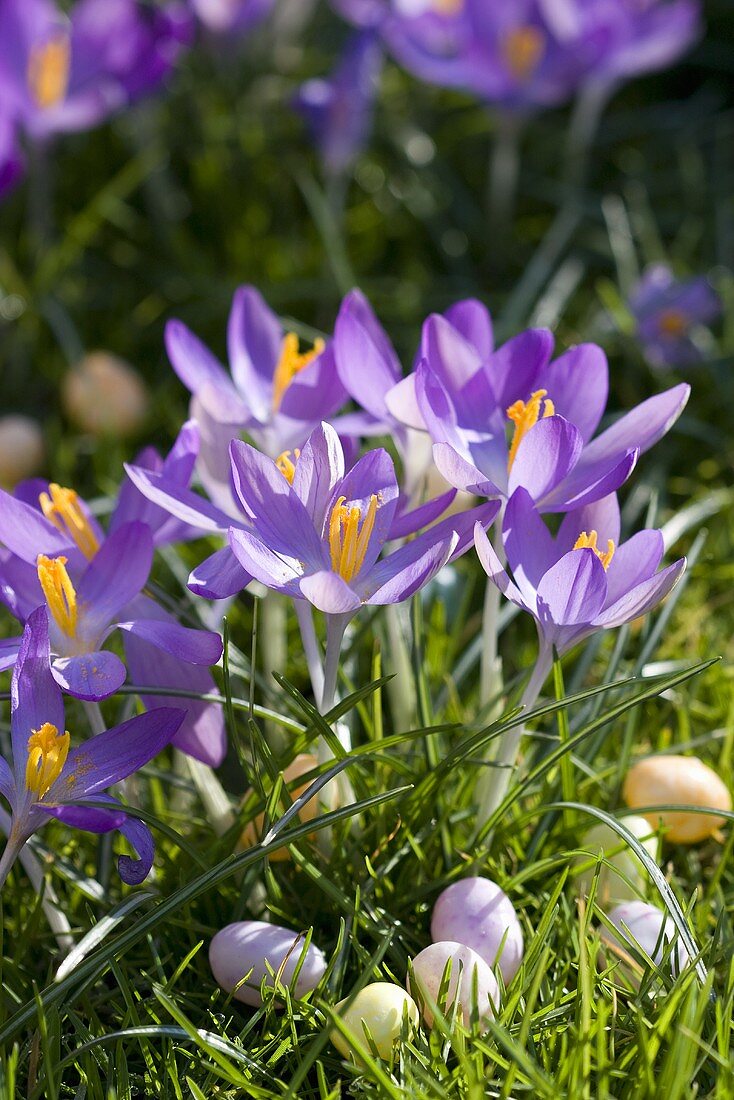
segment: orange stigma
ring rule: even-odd
[[[44,492],[39,495],[39,502],[44,516],[63,534],[69,536],[88,560],[93,559],[99,549],[99,542],[82,507],[77,492],[51,482],[48,493]]]
[[[329,539],[332,569],[348,583],[358,574],[364,562],[370,538],[373,532],[378,504],[378,496],[372,493],[364,518],[361,508],[355,505],[349,508],[345,507],[345,496],[339,497],[332,510],[329,523]]]
[[[542,31],[536,27],[528,25],[519,27],[508,33],[502,44],[502,52],[506,63],[513,77],[519,81],[526,81],[532,76],[539,64],[545,51],[546,39]]]
[[[661,333],[667,337],[676,338],[683,336],[687,332],[689,325],[688,319],[681,311],[674,309],[669,309],[660,314],[658,323]]]
[[[589,533],[583,531],[579,536],[573,548],[575,550],[590,548],[600,561],[605,571],[608,570],[614,556],[615,550],[615,543],[611,538],[607,542],[607,551],[603,552],[597,547],[598,535],[597,530],[593,530]]]
[[[295,376],[312,363],[324,351],[325,343],[323,339],[317,339],[310,351],[301,353],[299,349],[299,339],[295,333],[289,332],[284,337],[282,342],[280,356],[273,375],[273,410],[278,411],[285,392]]]
[[[67,558],[61,556],[53,559],[39,554],[37,561],[37,574],[50,612],[58,627],[67,638],[76,637],[77,621],[77,599],[76,592],[66,569]]]
[[[56,726],[46,722],[37,730],[33,730],[27,744],[28,754],[25,777],[26,787],[40,800],[57,780],[63,769],[69,752],[70,737],[68,732],[60,734]]]
[[[506,410],[507,418],[514,423],[515,427],[514,433],[510,448],[508,462],[508,471],[512,469],[518,448],[522,440],[530,429],[535,426],[539,419],[555,415],[555,409],[553,401],[546,397],[547,392],[544,388],[533,392],[530,399],[527,403],[521,400],[517,401]]]
[[[60,31],[44,43],[33,46],[30,51],[27,72],[27,81],[30,92],[38,107],[45,110],[54,107],[64,99],[68,88],[70,69],[70,40],[66,33]]]
[[[279,470],[288,482],[292,486],[296,468],[295,463],[300,458],[301,450],[297,448],[292,451],[288,450],[283,452],[275,459],[275,463]],[[295,461],[290,458],[292,454]]]

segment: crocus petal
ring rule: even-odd
[[[554,341],[552,333],[546,329],[529,329],[512,338],[493,353],[486,361],[484,368],[488,374],[499,408],[505,409],[517,400],[527,401],[533,391],[537,388],[538,376],[547,367],[553,351]]]
[[[69,802],[102,792],[141,768],[166,747],[177,732],[185,716],[184,710],[161,707],[138,716],[93,737],[78,747],[71,750],[61,775],[44,798],[50,803]]]
[[[62,733],[64,729],[64,712],[61,692],[51,672],[48,616],[45,606],[36,610],[30,615],[23,634],[11,682],[11,727],[13,758],[17,790],[25,789],[25,772],[28,753],[28,740],[32,732],[49,723]]]
[[[631,621],[649,612],[663,600],[677,583],[686,567],[686,559],[681,559],[654,576],[644,581],[628,592],[596,617],[594,625],[609,628],[619,626]]]
[[[618,456],[615,460],[601,459],[591,465],[585,459],[585,451],[576,466],[569,475],[545,496],[541,502],[542,510],[548,512],[557,512],[569,509],[579,509],[614,492],[627,480],[635,466],[638,458],[638,452],[633,450]]]
[[[336,320],[334,334],[334,350],[337,369],[342,382],[350,396],[366,410],[379,419],[384,419],[388,414],[383,396],[401,379],[400,365],[393,348],[365,297],[358,290],[354,290],[345,297]]]
[[[298,421],[312,421],[322,419],[337,411],[348,399],[348,394],[337,372],[333,343],[329,343],[320,354],[293,378],[283,394],[280,406],[281,413]]]
[[[67,692],[77,698],[88,701],[98,701],[107,697],[117,691],[125,681],[127,673],[124,664],[116,654],[105,650],[68,657],[58,657],[53,661],[52,670],[56,683]]]
[[[498,557],[481,523],[476,523],[474,530],[475,547],[481,564],[490,579],[511,602],[524,609],[531,610],[535,613],[533,608],[528,608],[519,589],[509,577]]]
[[[252,578],[242,567],[233,553],[231,548],[228,544],[208,557],[193,569],[188,579],[188,586],[190,590],[203,598],[221,600],[237,594],[248,586]]]
[[[577,428],[560,416],[552,416],[539,420],[527,433],[519,444],[509,476],[508,491],[510,497],[517,488],[523,487],[535,501],[542,502],[576,465],[583,447],[583,440]]]
[[[448,483],[463,491],[476,495],[491,497],[499,497],[503,495],[502,490],[490,480],[486,479],[478,468],[459,454],[450,443],[435,443],[433,449],[434,461],[438,470]]]
[[[572,348],[550,364],[546,374],[539,380],[554,403],[555,411],[577,427],[585,441],[590,440],[604,412],[608,395],[608,366],[606,356],[599,346],[592,344],[583,344]]]
[[[165,650],[187,663],[209,667],[217,663],[222,655],[222,641],[220,635],[209,631],[186,628],[175,622],[146,618],[137,620],[117,623],[117,628],[149,642],[156,647]]]
[[[217,390],[229,395],[233,403],[239,407],[240,398],[224,368],[220,362],[199,338],[184,324],[178,320],[172,320],[167,323],[165,330],[165,345],[170,362],[179,378],[192,394],[197,394],[207,385],[211,385]]]
[[[446,310],[444,316],[457,330],[478,352],[481,360],[485,360],[492,354],[494,347],[493,327],[490,313],[482,303],[475,299],[465,299],[454,304]]]
[[[145,823],[128,815],[119,801],[107,795],[97,794],[94,800],[104,803],[104,807],[68,806],[48,806],[40,803],[37,808],[71,826],[95,833],[104,833],[117,829],[128,841],[139,855],[138,859],[125,855],[118,856],[118,871],[122,880],[129,885],[138,885],[146,878],[152,866],[155,849],[152,834]]]
[[[65,824],[72,827],[98,834],[106,833],[118,828],[125,822],[125,814],[121,807],[118,811],[96,806],[54,805],[39,802],[35,807],[47,815],[61,821]],[[94,800],[101,800],[101,795],[95,795]]]
[[[538,586],[537,597],[538,616],[542,628],[548,640],[553,640],[555,627],[591,623],[603,606],[607,590],[606,574],[598,557],[588,548],[567,553],[548,570]]]
[[[45,598],[38,579],[37,567],[6,550],[0,549],[0,599],[17,619],[24,622],[33,610],[45,603]]]
[[[385,394],[385,404],[390,415],[400,423],[415,430],[426,430],[426,425],[417,400],[415,385],[415,374],[410,374],[395,385]]]
[[[0,671],[4,671],[13,667],[16,663],[21,642],[21,637],[13,637],[15,638],[4,639],[0,640]]]
[[[680,384],[643,402],[619,419],[585,448],[583,463],[593,464],[599,460],[618,456],[632,449],[637,449],[642,455],[669,431],[684,409],[690,393],[690,385]]]
[[[245,510],[251,516],[258,534],[273,552],[304,561],[312,568],[318,569],[323,564],[321,542],[308,511],[273,461],[249,445],[236,440],[230,444],[233,486]]]
[[[199,427],[191,420],[183,425],[171,450],[163,461],[151,447],[138,456],[132,465],[160,475],[163,481],[186,489],[191,481],[200,446]],[[170,513],[166,507],[157,506],[127,477],[121,485],[116,506],[111,518],[109,528],[110,534],[125,523],[137,520],[144,522],[156,533],[156,545],[162,544],[161,530],[170,520]]]
[[[236,291],[230,312],[227,332],[228,354],[233,377],[238,390],[247,400],[253,417],[261,423],[267,422],[272,412],[273,398],[273,376],[280,354],[283,332],[280,320],[267,304],[258,290],[251,286],[242,286]]]
[[[389,533],[389,540],[405,538],[432,523],[449,507],[455,498],[457,490],[452,489],[410,511],[401,511],[395,515]]]
[[[327,506],[336,484],[344,478],[345,466],[343,448],[337,432],[331,425],[322,422],[311,434],[303,447],[295,469],[292,485],[293,491],[304,504],[309,514],[313,516],[315,527],[320,528],[324,520]]]
[[[532,602],[541,580],[558,558],[553,538],[527,490],[519,488],[512,495],[507,505],[503,525],[503,544],[514,579],[528,601]]]
[[[62,554],[70,555],[76,552],[76,548],[72,541],[43,516],[42,512],[19,500],[4,490],[0,490],[0,521],[1,541],[13,553],[28,563],[35,564],[39,553],[51,556]]]
[[[618,547],[620,536],[621,521],[618,499],[616,493],[612,493],[587,505],[569,512],[562,521],[556,539],[556,558],[572,550],[581,533],[597,532],[600,546],[603,550],[610,538]]]
[[[92,636],[111,622],[125,605],[136,596],[147,582],[153,560],[153,543],[151,531],[145,524],[135,521],[121,527],[106,539],[82,576],[77,587],[78,604],[83,614],[83,630]]]
[[[323,570],[302,578],[300,582],[300,593],[318,609],[327,614],[346,614],[357,611],[361,605],[361,600],[343,579],[337,574],[328,570]]]
[[[432,314],[423,324],[421,344],[421,354],[429,368],[452,395],[463,387],[476,373],[481,368],[482,358],[476,347],[445,317],[439,314]]]
[[[146,879],[152,867],[155,851],[155,847],[153,837],[147,825],[139,819],[127,816],[119,828],[120,832],[134,849],[138,855],[137,859],[127,855],[119,855],[118,860],[118,872],[122,881],[129,885],[139,885]]]
[[[409,598],[433,578],[450,558],[458,542],[459,535],[453,532],[438,540],[427,540],[422,536],[402,547],[381,561],[366,580],[365,602],[381,605],[401,602]]]
[[[10,804],[12,809],[16,800],[16,792],[15,779],[11,769],[4,757],[0,756],[0,793]]]
[[[627,592],[655,574],[662,560],[664,552],[664,540],[661,532],[657,530],[643,530],[632,536],[628,541],[617,547],[607,573],[608,586],[607,605],[613,604]]]
[[[168,480],[163,475],[138,467],[126,464],[124,469],[133,483],[146,498],[186,524],[199,529],[202,533],[226,531],[232,522],[233,518],[198,494],[187,488],[179,486]]]
[[[272,589],[296,596],[299,591],[299,581],[303,572],[303,566],[299,559],[277,554],[251,533],[233,528],[229,532],[230,547],[239,564],[249,575]]]

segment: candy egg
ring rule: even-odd
[[[732,805],[731,794],[719,776],[698,758],[676,755],[659,755],[640,761],[628,772],[623,789],[624,801],[632,808],[662,805],[686,805],[731,811]],[[708,838],[726,819],[716,815],[663,810],[643,815],[655,827],[662,821],[666,839],[678,843],[690,844]]]
[[[644,888],[648,879],[644,866],[624,840],[607,824],[599,824],[587,832],[579,846],[587,855],[576,857],[575,865],[585,865],[585,869],[576,878],[576,887],[580,895],[588,894],[596,869],[596,864],[589,866],[590,860],[602,853],[608,862],[601,865],[598,878],[596,900],[604,909],[624,901],[637,899]],[[657,860],[658,839],[650,823],[644,817],[631,815],[622,819],[621,823],[637,838],[653,860]]]
[[[260,921],[243,921],[230,924],[218,932],[211,941],[209,951],[209,962],[216,981],[227,992],[234,992],[235,999],[256,1007],[262,1004],[260,988],[264,977],[269,987],[275,986],[275,974],[282,986],[290,986],[295,970],[303,954],[304,936],[290,929]],[[326,961],[321,949],[310,943],[293,988],[296,996],[300,998],[315,988],[325,973]],[[245,982],[235,989],[245,977]]]
[[[636,957],[638,953],[637,945],[659,966],[667,949],[666,945],[678,940],[669,955],[672,974],[676,975],[690,962],[690,957],[684,945],[677,937],[677,931],[673,921],[665,912],[655,906],[639,901],[632,901],[616,906],[608,915],[610,921],[618,931],[615,935],[605,927],[602,931],[602,938],[607,944],[611,944]]]
[[[466,1028],[470,1027],[475,1009],[481,1024],[494,1018],[494,1009],[499,1003],[499,989],[495,976],[487,963],[473,949],[453,941],[444,941],[431,944],[417,955],[412,962],[413,977],[409,977],[409,990],[421,1001],[421,993],[426,992],[433,1002],[441,1007],[447,1017],[456,1002]],[[439,1005],[439,994],[444,973],[449,960],[451,960],[451,970],[445,997]],[[428,1027],[432,1025],[434,1017],[429,1005],[423,1004],[423,1016]],[[476,1007],[472,1001],[475,981],[477,996]]]
[[[507,896],[495,882],[484,877],[468,877],[451,885],[440,894],[434,906],[431,923],[431,936],[434,941],[455,941],[471,948],[490,966],[499,965],[505,985],[509,983],[519,968],[524,950],[523,935],[515,909]]]
[[[43,464],[45,452],[44,439],[40,424],[31,418],[19,415],[0,416],[0,484],[12,488],[20,481],[38,473]]]
[[[125,361],[105,351],[98,351],[87,354],[74,369],[68,372],[62,382],[61,397],[65,412],[81,429],[95,436],[113,435],[123,437],[133,435],[143,427],[149,413],[150,399],[146,386],[137,371]]]
[[[367,1051],[371,1049],[367,1035],[368,1031],[380,1057],[386,1060],[391,1060],[395,1044],[401,1037],[404,1017],[406,1013],[412,1029],[418,1027],[419,1017],[418,1008],[410,995],[398,986],[388,982],[376,982],[366,986],[351,999],[347,997],[335,1006],[335,1011]],[[342,1055],[359,1061],[359,1057],[349,1041],[336,1027],[330,1031],[330,1040]]]
[[[284,783],[287,785],[319,766],[316,757],[310,753],[298,754],[282,772]],[[261,841],[264,831],[264,814],[261,813],[252,821],[247,824],[240,837],[239,846],[242,850],[249,848]],[[299,818],[302,823],[314,820],[319,812],[319,796],[314,796],[304,806],[299,814]],[[289,859],[289,852],[287,847],[274,850],[268,857],[270,861],[283,861]],[[304,784],[290,790],[290,796],[292,801],[299,797],[307,788],[308,784]]]

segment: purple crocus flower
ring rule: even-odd
[[[3,109],[0,105],[0,199],[11,190],[22,176],[24,167],[23,158],[17,140],[16,128],[10,116],[4,113]]]
[[[509,498],[503,522],[502,540],[512,578],[505,569],[480,524],[474,533],[478,556],[491,581],[516,605],[528,611],[536,620],[541,650],[540,664],[548,671],[554,648],[560,656],[594,631],[618,627],[649,612],[672,590],[686,566],[683,558],[658,572],[665,548],[661,531],[643,530],[619,545],[620,517],[615,493],[580,509],[567,513],[555,538],[551,535],[529,493],[521,487]]]
[[[121,878],[128,884],[142,883],[153,865],[154,845],[150,830],[139,820],[128,817],[120,801],[101,793],[132,774],[159,753],[173,738],[184,719],[184,711],[163,708],[135,717],[86,741],[81,747],[71,748],[65,721],[62,694],[50,667],[49,632],[46,608],[38,608],[30,615],[24,631],[12,678],[11,709],[12,767],[0,756],[0,792],[10,805],[12,825],[0,862],[0,888],[13,862],[31,835],[53,818],[75,827],[100,834],[117,828],[135,848],[139,857],[119,856],[118,867]],[[75,803],[88,799],[103,805],[81,806]]]
[[[509,497],[519,486],[527,489],[543,511],[560,512],[579,507],[616,490],[629,475],[637,459],[670,429],[685,405],[691,388],[682,384],[653,397],[631,410],[599,435],[594,436],[605,407],[608,390],[608,369],[604,352],[594,344],[578,345],[552,361],[554,338],[547,329],[529,329],[484,357],[452,318],[433,316],[427,320],[423,336],[423,358],[415,373],[392,402],[394,412],[410,424],[419,415],[434,442],[434,461],[445,479],[458,489],[491,497]],[[507,427],[513,427],[508,444]]]
[[[393,462],[387,452],[377,448],[364,455],[346,475],[340,439],[332,426],[323,423],[311,434],[296,464],[291,483],[274,462],[250,446],[236,440],[231,444],[232,473],[235,489],[251,519],[251,530],[230,529],[231,548],[244,570],[270,588],[300,600],[307,600],[325,614],[347,621],[364,605],[396,603],[408,598],[430,580],[448,560],[464,552],[470,544],[475,521],[484,526],[494,518],[499,507],[494,501],[441,521],[401,547],[381,556],[391,535],[399,493]]]
[[[313,140],[319,152],[325,173],[328,177],[339,178],[348,173],[367,142],[372,123],[373,110],[382,64],[382,52],[375,33],[367,31],[356,34],[348,43],[342,57],[332,75],[327,79],[310,79],[301,86],[293,104],[307,121]]]
[[[127,665],[137,682],[149,687],[182,689],[206,694],[216,689],[207,667],[219,661],[222,640],[213,632],[185,629],[143,591],[151,568],[154,545],[198,533],[153,505],[131,486],[123,487],[106,534],[74,491],[36,481],[19,486],[15,495],[0,491],[0,512],[5,550],[0,550],[0,598],[18,620],[25,623],[34,609],[45,603],[50,610],[55,676],[63,688],[81,699],[98,700],[116,691],[126,679],[125,665],[103,642],[116,628],[122,632]],[[221,708],[195,700],[168,699],[164,696],[142,697],[148,710],[175,702],[184,709],[185,719],[174,741],[178,748],[214,766],[223,758],[226,740]],[[141,456],[173,483],[188,485],[196,456],[197,432],[188,423],[165,461],[150,451]],[[9,668],[16,659],[20,639],[6,639],[0,648],[0,668]]]
[[[156,87],[171,70],[182,47],[190,38],[191,20],[182,4],[172,3],[163,7],[143,5],[137,0],[78,0],[67,19],[51,0],[0,0],[0,94],[4,110],[31,140],[41,140],[55,133],[86,130]]]
[[[701,360],[702,352],[695,340],[696,327],[709,325],[718,318],[722,310],[721,300],[707,279],[703,276],[678,281],[666,265],[659,264],[649,267],[631,293],[629,306],[637,322],[637,336],[642,345],[645,356],[654,367],[677,367],[695,364]]]
[[[202,25],[215,34],[242,33],[249,30],[267,17],[275,6],[275,0],[189,0],[192,11]]]

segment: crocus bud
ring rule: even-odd
[[[318,764],[316,757],[311,754],[298,754],[282,773],[284,782],[287,785],[316,768]],[[241,834],[239,845],[240,849],[248,849],[261,841],[264,831],[264,814],[259,814],[253,821],[249,822]],[[318,796],[314,796],[303,807],[299,814],[300,821],[304,823],[315,819],[319,811],[320,801]],[[272,852],[268,858],[272,861],[284,861],[290,858],[288,848],[285,846]],[[303,784],[290,792],[293,802],[307,789],[307,784]]]
[[[413,976],[408,979],[409,991],[421,1001],[426,993],[446,1016],[450,1015],[455,1004],[465,1026],[469,1028],[475,1015],[481,1025],[494,1018],[494,1010],[499,1004],[499,990],[496,978],[487,963],[472,949],[454,941],[444,941],[431,944],[417,955],[412,963]],[[427,1026],[431,1028],[434,1016],[429,1004],[423,1003],[422,1013]],[[452,966],[444,998],[441,993],[442,980],[449,960]],[[476,1004],[473,998],[476,987]]]
[[[10,489],[20,481],[38,473],[43,465],[45,453],[43,434],[40,425],[33,419],[20,415],[9,415],[0,418],[0,485]]]
[[[82,430],[96,436],[128,437],[137,433],[145,424],[150,404],[148,391],[140,375],[125,361],[105,351],[98,351],[86,355],[77,366],[67,373],[62,383],[61,397],[64,409],[69,418]]]
[[[721,778],[698,758],[678,755],[658,755],[640,761],[628,772],[623,789],[624,801],[632,808],[673,805],[682,805],[732,811],[732,796]],[[692,844],[707,838],[725,822],[725,818],[712,814],[659,810],[644,813],[645,817],[654,828],[662,824],[666,839],[675,843]]]
[[[404,1017],[407,1016],[411,1029],[418,1027],[419,1017],[418,1008],[410,995],[398,986],[388,982],[376,982],[365,986],[352,999],[346,998],[335,1005],[335,1010],[349,1030],[359,1039],[365,1049],[370,1050],[370,1041],[367,1036],[368,1032],[380,1057],[386,1060],[391,1060],[396,1042],[401,1038]],[[344,1057],[351,1057],[359,1063],[359,1057],[349,1041],[337,1028],[332,1028],[329,1038]]]
[[[604,927],[601,934],[603,941],[610,947],[611,953],[622,959],[627,964],[631,959],[640,960],[640,949],[659,966],[667,950],[670,954],[670,967],[674,977],[691,961],[688,953],[680,939],[670,950],[669,944],[677,938],[677,931],[671,918],[663,911],[655,906],[639,901],[633,901],[619,905],[608,914],[610,922],[616,928],[614,933]]]
[[[596,901],[603,909],[625,901],[638,899],[648,880],[647,873],[642,863],[627,844],[614,829],[602,823],[588,831],[578,847],[586,854],[576,858],[575,864],[586,867],[576,878],[576,888],[580,895],[588,894],[596,869],[596,864],[591,861],[601,853],[606,862],[601,865],[598,876]],[[657,861],[658,839],[651,824],[643,816],[631,815],[622,819],[621,824],[637,838],[653,860]]]
[[[507,986],[520,966],[524,949],[523,935],[515,909],[506,894],[491,879],[480,877],[468,877],[453,884],[443,891],[435,903],[431,923],[431,935],[434,941],[455,941],[471,948],[490,966],[498,965]]]
[[[302,958],[305,941],[302,933],[261,921],[244,921],[231,924],[222,929],[212,939],[209,950],[209,962],[215,978],[219,985],[237,1000],[255,1007],[262,1006],[261,988],[264,978],[266,986],[275,987],[277,974],[280,986],[290,986],[296,969]],[[294,985],[295,996],[300,998],[315,989],[325,972],[326,961],[320,949],[311,943],[307,950]]]

